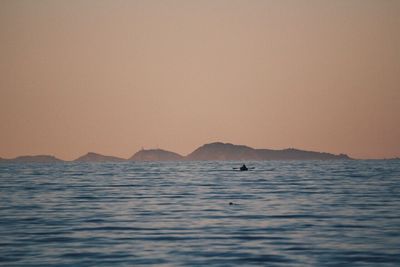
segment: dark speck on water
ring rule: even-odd
[[[0,266],[236,266],[400,266],[400,160],[369,161],[282,161],[248,162],[254,169],[250,172],[231,172],[232,166],[240,166],[241,162],[92,163],[22,164],[0,163]],[[227,202],[236,208],[227,208]]]

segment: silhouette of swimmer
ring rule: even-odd
[[[248,169],[244,163],[240,168],[240,171],[248,171]]]

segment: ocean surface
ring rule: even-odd
[[[242,162],[99,163],[88,164],[76,163],[44,164],[0,164],[0,266],[400,266],[400,160],[380,160],[360,161],[350,160],[346,161],[281,161],[245,162],[252,170],[243,173],[232,169],[240,166]]]

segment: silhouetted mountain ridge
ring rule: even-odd
[[[127,159],[90,152],[74,160],[74,162],[113,162],[136,161],[189,161],[242,160],[293,160],[327,160],[352,159],[345,154],[336,155],[332,153],[308,151],[291,148],[279,150],[265,149],[257,149],[243,145],[237,145],[229,143],[215,142],[213,143],[205,144],[199,147],[187,156],[183,156],[174,152],[161,149],[143,149],[137,152],[131,157]],[[0,162],[34,162],[43,163],[64,162],[54,156],[44,155],[38,155],[36,156],[22,156],[12,159],[8,159],[0,158]]]
[[[5,159],[1,158],[0,162],[6,162],[25,163],[56,163],[63,162],[63,160],[62,160],[50,155],[29,155],[25,156],[19,156],[15,158],[11,159]]]
[[[88,153],[74,160],[74,162],[119,162],[126,161],[126,159],[121,158],[112,156],[108,156],[92,152],[88,152]]]
[[[242,145],[234,145],[229,143],[215,142],[216,143],[205,144],[186,156],[186,160],[236,160],[253,159],[257,159],[257,154],[254,148]]]
[[[344,159],[350,159],[347,155],[343,154],[337,155],[321,152],[306,151],[292,148],[280,150],[262,149],[256,149],[242,145],[236,145],[228,143],[215,142],[215,143],[206,144],[200,147],[191,153],[185,158],[188,160],[321,160]]]
[[[169,151],[160,149],[147,149],[149,150],[142,149],[134,154],[131,158],[127,159],[130,161],[179,161],[184,159],[184,157],[174,152]]]

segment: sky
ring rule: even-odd
[[[11,158],[20,155],[50,154],[66,160],[72,160],[90,151],[127,158],[142,148],[162,148],[186,155],[202,144],[219,141],[273,149],[294,148],[335,153],[346,153],[355,158],[381,158],[400,157],[400,1],[391,0],[286,1],[229,0],[109,1],[42,0],[38,1],[0,0],[0,157]]]

